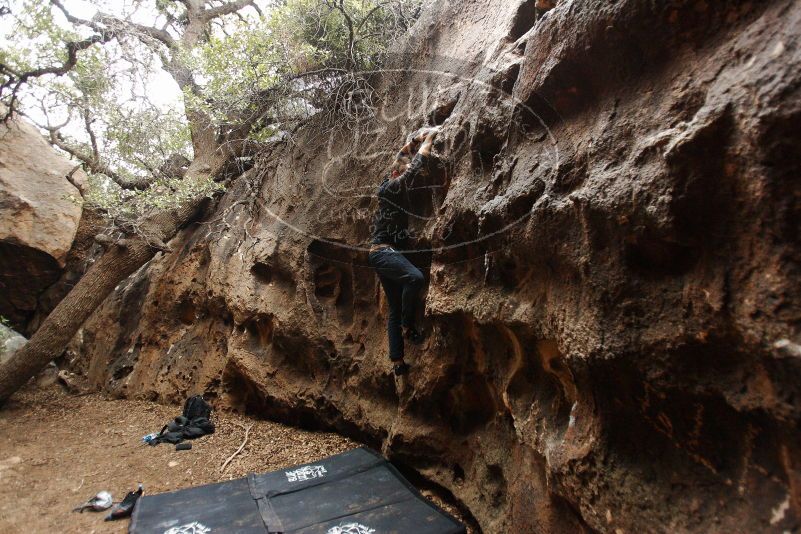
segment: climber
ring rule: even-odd
[[[408,250],[408,213],[409,201],[408,190],[427,163],[438,128],[427,128],[416,133],[398,153],[389,171],[390,175],[384,178],[378,190],[379,206],[372,225],[372,237],[368,259],[368,264],[376,270],[385,293],[389,310],[387,328],[390,359],[393,363],[393,373],[398,376],[408,373],[409,366],[404,360],[404,337],[414,343],[421,343],[423,336],[414,324],[418,294],[423,285],[424,277],[421,271],[404,256],[403,251]]]

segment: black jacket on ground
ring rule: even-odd
[[[372,238],[371,243],[376,244],[386,244],[401,249],[405,248],[409,236],[408,223],[409,196],[408,191],[414,180],[420,173],[427,161],[427,157],[418,153],[413,159],[405,172],[395,179],[385,178],[379,187],[377,195],[379,202],[379,206],[371,227]]]

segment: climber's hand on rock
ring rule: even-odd
[[[422,128],[413,133],[412,136],[412,142],[418,145],[424,141],[427,133],[427,128]]]
[[[439,126],[432,127],[426,127],[422,128],[416,132],[412,142],[419,144],[424,142],[433,132],[437,133],[441,130]]]
[[[405,156],[410,158],[414,156],[417,151],[419,145],[416,142],[412,141],[405,145],[400,149],[399,153]]]
[[[427,131],[425,139],[422,144],[418,153],[424,156],[428,157],[431,153],[433,142],[436,136],[439,132],[439,128],[434,128]]]
[[[438,127],[432,127],[427,133],[425,140],[425,142],[432,142],[440,132],[440,128]]]

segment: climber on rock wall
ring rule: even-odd
[[[385,293],[389,310],[387,328],[390,359],[393,363],[393,373],[397,376],[407,373],[410,366],[404,361],[404,337],[414,343],[421,343],[423,335],[414,325],[418,295],[425,279],[422,273],[402,252],[408,250],[409,232],[408,223],[409,189],[427,163],[438,128],[427,128],[416,133],[398,153],[389,171],[389,176],[385,177],[378,189],[379,206],[371,227],[372,237],[368,260],[369,265],[376,270]]]

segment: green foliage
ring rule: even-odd
[[[68,75],[73,85],[74,91],[86,99],[90,99],[96,103],[102,101],[110,96],[110,92],[114,87],[114,79],[109,76],[108,69],[111,60],[109,56],[108,49],[100,47],[94,47],[87,50],[81,55],[81,59]]]
[[[324,68],[340,68],[350,70],[365,70],[379,67],[389,45],[406,30],[421,2],[416,0],[397,0],[393,2],[373,0],[288,0],[284,5],[274,10],[268,25],[274,38],[275,45],[282,53],[282,65],[289,73],[296,74]]]
[[[37,67],[61,64],[66,58],[66,50],[62,43],[70,40],[74,40],[78,37],[78,33],[71,29],[63,27],[57,24],[48,2],[44,2],[40,0],[23,0],[13,7],[13,33],[7,36],[7,43],[0,47],[0,63],[7,65],[17,71],[23,72]],[[4,22],[8,23],[12,15],[5,15]]]
[[[155,211],[168,209],[177,207],[188,200],[204,196],[210,197],[224,189],[222,185],[216,182],[210,177],[206,179],[186,180],[175,178],[162,177],[155,179],[148,189],[140,190],[126,190],[121,188],[115,183],[102,176],[90,176],[88,192],[84,196],[84,201],[90,205],[100,210],[112,221],[129,223]]]
[[[128,105],[126,106],[105,106],[101,111],[105,126],[104,136],[110,153],[117,157],[111,163],[125,174],[137,176],[151,176],[171,154],[179,154],[188,158],[191,154],[190,132],[185,118],[175,110],[164,111],[152,106],[139,107]]]
[[[114,41],[79,51],[77,65],[65,76],[32,78],[22,95],[22,109],[44,126],[60,125],[59,138],[76,153],[95,160],[119,181],[156,177],[151,187],[142,191],[126,191],[103,175],[92,175],[86,200],[104,210],[110,218],[132,220],[150,211],[175,206],[193,195],[211,195],[221,187],[212,181],[193,180],[191,184],[175,177],[162,176],[158,170],[170,155],[180,154],[192,159],[192,149],[188,115],[204,114],[220,127],[239,124],[254,116],[260,117],[251,131],[251,139],[265,141],[313,113],[350,113],[349,119],[369,107],[370,71],[380,67],[395,39],[406,31],[417,15],[422,0],[278,0],[263,16],[232,14],[210,24],[200,42],[188,49],[170,48],[130,26],[122,33],[116,25]],[[69,24],[59,10],[46,0],[8,0],[12,15],[3,16],[10,29],[0,31],[0,85],[4,75],[61,64],[67,59],[66,44],[97,33],[96,27]],[[172,0],[137,0],[122,3],[109,0],[83,1],[123,21],[141,21],[142,12],[151,17],[153,27],[170,27],[174,37],[180,33],[186,13],[183,3]],[[155,81],[168,63],[185,67],[193,81],[172,102],[157,102]]]
[[[276,66],[279,62],[269,32],[261,25],[248,22],[238,21],[229,24],[228,35],[214,35],[206,42],[185,54],[181,60],[200,76],[202,92],[197,95],[184,91],[184,98],[188,108],[201,109],[220,123],[229,121],[237,115],[245,112],[252,103],[252,96],[272,88],[279,81]]]
[[[185,60],[205,81],[201,96],[188,96],[188,102],[223,120],[244,115],[257,108],[261,110],[266,102],[271,106],[275,122],[283,125],[338,103],[331,97],[345,84],[352,86],[349,90],[362,88],[371,71],[380,67],[392,43],[406,31],[417,15],[422,0],[316,0],[285,0],[259,23],[241,22],[230,25],[226,35],[219,35],[192,51]]]
[[[191,157],[191,145],[186,117],[178,102],[171,108],[153,104],[148,97],[147,88],[159,63],[151,48],[135,38],[125,38],[102,46],[96,45],[80,52],[76,66],[64,76],[33,79],[23,95],[22,110],[43,126],[67,124],[59,131],[65,143],[88,155],[94,153],[88,129],[94,134],[102,162],[126,180],[148,176],[173,152]],[[92,33],[85,28],[73,28],[57,22],[57,12],[48,2],[40,0],[23,0],[12,4],[13,31],[0,47],[0,62],[17,72],[61,64],[66,58],[66,42],[80,40]],[[98,2],[100,7],[105,7],[105,2]]]

